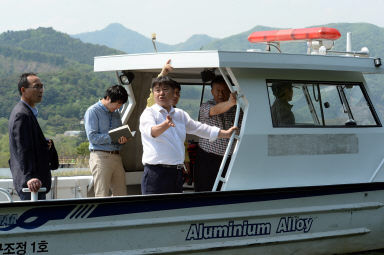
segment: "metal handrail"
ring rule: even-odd
[[[116,71],[117,81],[118,79],[119,84],[123,86],[126,90],[128,95],[128,102],[124,104],[121,110],[120,114],[122,122],[123,125],[127,124],[128,121],[136,105],[136,102],[134,93],[132,88],[132,84],[125,85],[120,82],[118,71]]]
[[[8,198],[9,202],[11,202],[12,204],[13,200],[12,197],[9,191],[3,188],[0,188],[0,193],[2,193]]]
[[[237,133],[233,132],[230,138],[224,155],[213,187],[211,191],[216,191],[220,180],[224,183],[226,183],[227,182],[230,171],[230,169],[228,169],[226,173],[224,178],[222,177],[221,176],[223,172],[225,166],[231,149],[235,138],[239,141],[240,137],[235,134]],[[236,100],[236,107],[237,105],[234,123],[234,126],[237,128],[240,115],[240,103],[238,99],[241,97],[238,93]],[[223,71],[220,67],[219,70],[229,88],[231,92],[231,93],[235,92],[226,76]],[[233,74],[228,70],[232,75],[233,77]]]
[[[380,171],[384,163],[384,158],[383,158],[379,165],[376,169],[369,181],[369,182],[373,182],[373,181],[376,177]]]
[[[22,192],[30,192],[31,194],[31,201],[36,202],[34,201],[38,201],[38,192],[46,192],[47,190],[47,188],[43,187],[41,187],[37,192],[33,192],[28,188],[22,188]]]

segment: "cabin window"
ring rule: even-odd
[[[203,96],[203,100],[202,101],[203,103],[207,101],[212,98],[211,91],[210,93],[211,88],[210,85],[207,85],[203,86],[203,84],[187,84],[183,83],[185,84],[181,84],[181,88],[180,99],[177,106],[178,107],[182,109],[188,113],[192,119],[197,120],[198,118],[200,106],[201,97]]]
[[[274,127],[366,127],[381,126],[379,121],[365,90],[362,84],[358,82],[354,83],[296,81],[278,80],[267,80],[267,84],[271,113],[272,122]]]

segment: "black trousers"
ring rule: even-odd
[[[212,153],[208,153],[199,147],[197,148],[196,163],[194,173],[194,188],[196,192],[207,191],[212,191],[223,157]],[[222,176],[225,176],[231,157],[229,156],[227,160],[223,171]]]
[[[183,182],[182,169],[172,168],[163,167],[158,165],[150,165],[146,164],[144,167],[144,171],[141,188],[142,194],[152,194],[175,193],[182,193],[183,189]]]

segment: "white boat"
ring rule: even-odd
[[[244,113],[240,134],[230,138],[235,147],[228,170],[224,176],[218,175],[213,192],[173,194],[103,198],[64,199],[30,202],[0,203],[0,251],[4,254],[8,252],[62,254],[275,254],[339,254],[384,248],[384,136],[383,119],[374,107],[364,74],[384,74],[380,58],[362,57],[367,51],[330,54],[329,41],[317,38],[309,40],[309,55],[248,51],[205,51],[123,55],[95,57],[94,71],[114,71],[121,82],[120,75],[128,76],[129,102],[122,113],[123,122],[129,124],[131,130],[138,130],[138,118],[145,107],[151,81],[156,77],[165,62],[170,58],[175,69],[171,76],[185,86],[203,86],[201,72],[212,71],[230,78],[234,85],[230,89],[238,92],[238,106]],[[271,110],[274,100],[272,85],[279,82],[287,82],[293,85],[292,111],[295,117],[295,122],[285,126],[274,125]],[[123,150],[124,164],[129,174],[136,175],[142,171],[140,135],[137,135]]]

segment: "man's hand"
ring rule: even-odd
[[[159,77],[168,75],[169,73],[173,71],[173,68],[170,63],[171,61],[171,59],[169,59],[163,67],[162,70],[158,76]]]
[[[166,119],[161,123],[157,125],[152,127],[151,129],[151,133],[152,137],[156,137],[155,138],[159,136],[169,128],[171,127],[175,127],[175,125],[172,120],[172,117],[169,115],[167,115]]]
[[[51,140],[53,139],[48,139],[47,142],[49,151],[51,149],[53,141]]]
[[[237,92],[234,92],[230,94],[230,96],[227,101],[221,102],[211,107],[209,111],[209,116],[212,117],[212,116],[221,114],[226,112],[234,106],[236,105],[236,100]]]
[[[41,188],[42,184],[40,180],[36,178],[32,178],[34,179],[30,179],[27,183],[27,185],[31,192],[36,192]]]
[[[175,127],[175,125],[172,120],[172,117],[169,115],[167,115],[165,122],[167,123],[168,127]]]
[[[220,130],[218,137],[221,138],[230,138],[233,132],[237,131],[238,129],[238,127],[232,127],[227,130]]]
[[[232,106],[236,105],[236,100],[237,92],[232,92],[234,93],[231,93],[229,98],[228,101]]]
[[[125,144],[128,140],[129,139],[124,136],[122,136],[118,139],[118,143],[121,144]]]

